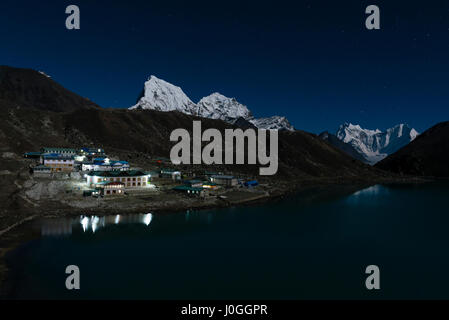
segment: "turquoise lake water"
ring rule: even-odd
[[[148,213],[133,216],[83,217],[73,219],[43,220],[33,223],[31,228],[39,232],[37,239],[26,243],[8,255],[8,263],[13,271],[10,276],[11,293],[8,298],[71,299],[329,299],[431,299],[449,298],[449,183],[428,183],[413,185],[377,185],[359,190],[342,187],[309,190],[280,201],[251,206],[156,215]],[[80,269],[81,290],[68,291],[65,287],[65,267],[76,264]],[[365,288],[365,267],[373,264],[379,266],[381,290],[370,291]]]

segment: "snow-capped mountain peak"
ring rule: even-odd
[[[336,134],[339,139],[346,143],[349,143],[354,137],[355,136],[359,134],[363,134],[368,136],[372,136],[382,132],[378,129],[375,130],[363,129],[359,126],[361,125],[354,125],[351,123],[346,123],[342,125],[341,124]]]
[[[139,109],[146,109],[162,111],[179,111],[186,114],[198,116],[206,118],[219,119],[232,124],[243,122],[236,120],[242,119],[261,129],[290,130],[295,130],[285,117],[275,116],[265,118],[255,119],[249,109],[234,98],[229,98],[217,92],[203,98],[196,104],[185,94],[181,88],[156,77],[153,75],[145,82],[143,91],[136,104],[128,109],[130,110]]]
[[[174,111],[174,110],[193,115],[196,114],[196,106],[183,91],[180,87],[171,84],[153,75],[145,82],[142,95],[136,104],[129,109],[149,109],[161,111]]]
[[[413,127],[411,131],[410,132],[410,136],[412,142],[419,134]]]
[[[287,119],[286,117],[278,116],[274,116],[270,117],[253,119],[249,120],[250,122],[258,128],[262,129],[283,130],[294,131],[295,129],[294,128]]]
[[[234,98],[229,98],[217,92],[215,92],[208,96],[201,99],[198,103],[198,116],[215,119],[219,119],[224,120],[240,118],[241,117],[247,119],[252,117],[250,110],[244,105],[240,103]]]
[[[382,131],[378,129],[374,130],[364,129],[359,126],[361,125],[354,125],[350,123],[346,123],[341,125],[337,131],[336,135],[340,140],[353,146],[358,152],[364,156],[368,163],[373,164],[381,160],[390,154],[395,152],[416,138],[419,132],[405,124],[399,124],[382,132]]]

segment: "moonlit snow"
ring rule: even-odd
[[[285,117],[277,116],[262,118],[254,118],[250,110],[244,105],[240,103],[234,98],[229,98],[217,92],[203,98],[196,104],[185,94],[181,88],[158,78],[153,75],[145,82],[143,93],[136,104],[128,109],[133,110],[137,109],[162,111],[166,112],[171,111],[178,111],[187,114],[213,119],[217,119],[233,123],[238,119],[242,118],[248,121],[258,128],[262,129],[287,130],[294,131],[294,128]]]
[[[191,115],[195,115],[197,107],[184,93],[181,88],[173,85],[152,75],[149,80],[145,82],[144,89],[144,93],[136,105],[130,108],[131,110],[140,108],[143,109],[149,109],[161,111],[174,111],[176,110]]]
[[[344,142],[350,144],[360,153],[364,156],[368,163],[374,164],[395,152],[412,141],[418,136],[418,132],[414,129],[405,124],[399,124],[382,132],[378,129],[374,130],[364,129],[359,126],[361,125],[354,125],[350,123],[346,123],[340,126],[336,134],[337,137]]]

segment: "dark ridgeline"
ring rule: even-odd
[[[449,177],[449,121],[439,123],[422,133],[412,142],[378,163],[375,167],[385,170],[404,175],[411,175],[437,177]]]
[[[236,119],[231,123],[237,127],[241,128],[244,130],[249,129],[247,128],[257,129],[252,123],[242,117],[240,117]]]
[[[33,70],[2,67],[0,80],[1,108],[0,128],[3,133],[0,143],[2,150],[18,153],[37,150],[43,146],[77,147],[83,145],[98,145],[124,159],[144,164],[150,155],[168,157],[173,144],[169,140],[170,133],[178,127],[192,131],[192,120],[202,119],[202,130],[209,128],[216,128],[222,131],[233,126],[223,121],[195,117],[176,112],[163,112],[148,110],[104,109],[89,101],[65,89],[47,76]],[[324,141],[316,135],[298,130],[293,132],[279,132],[279,170],[277,176],[294,179],[327,178],[372,178],[384,174],[380,171],[358,161]],[[226,167],[232,171],[257,174],[259,165],[242,165]]]
[[[66,89],[50,78],[43,74],[30,69],[14,68],[6,66],[0,66],[0,101],[5,104],[27,108],[33,108],[41,110],[60,112],[71,111],[78,109],[95,108],[100,108],[88,99],[80,96]]]

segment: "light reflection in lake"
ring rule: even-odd
[[[148,226],[151,222],[152,220],[152,216],[153,218],[152,214],[148,214],[144,216],[143,219],[143,223]]]
[[[77,228],[81,227],[82,232],[90,232],[94,233],[101,229],[110,225],[127,224],[142,224],[149,226],[153,219],[153,214],[149,213],[145,214],[120,215],[110,216],[85,216],[83,215],[77,218],[44,219],[40,222],[41,236],[52,236],[71,235],[74,228]]]
[[[354,205],[358,204],[360,202],[365,202],[368,200],[366,199],[374,198],[378,198],[386,196],[388,196],[389,192],[389,189],[379,184],[360,190],[356,192],[355,192],[348,197],[346,199],[347,202]]]
[[[372,195],[378,195],[379,193],[380,192],[385,189],[380,185],[375,185],[358,191],[352,194],[354,195],[351,196],[355,196]]]

